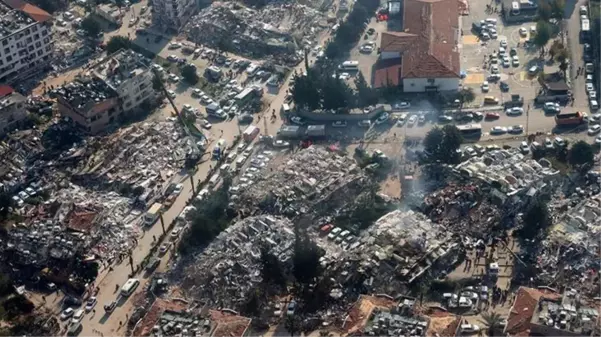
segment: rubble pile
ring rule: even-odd
[[[192,42],[218,48],[224,39],[232,42],[228,45],[232,52],[254,58],[274,57],[278,63],[289,64],[297,64],[301,58],[297,53],[298,47],[295,41],[295,37],[312,38],[317,33],[318,23],[324,18],[322,13],[305,5],[297,4],[270,4],[259,10],[241,7],[239,3],[227,2],[215,2],[210,6],[202,10],[185,29],[189,38]]]
[[[219,306],[234,308],[239,307],[243,300],[243,295],[256,284],[261,282],[260,269],[260,249],[264,245],[270,248],[272,253],[282,261],[287,261],[291,257],[294,234],[290,221],[284,218],[268,216],[258,216],[244,219],[232,225],[218,236],[194,261],[186,266],[182,275],[171,275],[174,282],[181,283],[183,289],[197,299],[209,299]]]
[[[289,159],[269,172],[265,171],[264,176],[253,185],[241,193],[237,203],[238,207],[261,207],[275,214],[305,214],[312,211],[317,214],[331,215],[332,210],[342,207],[354,198],[370,181],[351,158],[328,151],[322,147],[312,146],[292,155]],[[269,205],[265,205],[269,199]]]
[[[74,157],[82,157],[73,173],[72,180],[88,187],[118,188],[124,184],[133,187],[143,187],[145,195],[155,187],[160,187],[165,180],[173,175],[184,165],[186,154],[190,151],[192,145],[178,124],[170,122],[161,122],[157,123],[147,123],[122,129],[116,133],[105,138],[96,139],[78,149],[73,149],[61,159],[67,161]]]

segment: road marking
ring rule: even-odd
[[[473,35],[464,35],[462,39],[462,44],[467,45],[475,45],[479,43],[478,37],[477,37]]]
[[[519,81],[525,81],[527,73],[526,71],[523,71],[519,72]]]
[[[485,78],[483,73],[475,73],[473,74],[467,74],[465,79],[464,80],[464,84],[478,84],[483,82]]]

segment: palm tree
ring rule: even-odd
[[[480,321],[487,329],[487,335],[490,337],[494,336],[497,329],[500,328],[502,319],[501,315],[495,312],[487,313],[489,312],[485,312],[482,314],[482,318]]]
[[[288,332],[289,332],[291,337],[297,332],[300,330],[300,323],[298,317],[293,314],[294,315],[288,315],[286,318],[285,323],[285,327]]]

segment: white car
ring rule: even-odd
[[[170,98],[174,99],[176,96],[175,92],[171,90],[168,90],[167,93]]]
[[[550,102],[545,102],[544,107],[543,105],[543,110],[549,112],[560,112],[560,106],[558,103]]]
[[[508,128],[508,132],[511,133],[518,134],[523,132],[524,130],[523,126],[521,125],[515,125]]]
[[[179,81],[179,77],[178,76],[174,74],[170,74],[168,77],[170,81],[175,83]]]
[[[206,129],[210,129],[212,128],[212,124],[206,119],[202,119],[200,122],[201,126]]]
[[[183,190],[183,186],[184,188],[183,184],[177,184],[174,189],[173,194],[175,195],[179,195]]]
[[[599,137],[598,135],[595,139],[595,144],[597,145],[601,145],[601,134]]]
[[[305,123],[305,122],[301,117],[297,116],[292,116],[290,119],[291,122],[298,125],[304,125]]]
[[[601,130],[601,125],[597,124],[592,126],[588,129],[588,133],[589,135],[593,135],[599,133]]]
[[[509,57],[505,56],[503,58],[503,66],[504,68],[508,68],[512,65],[511,64]]]
[[[273,142],[273,146],[277,148],[282,148],[289,147],[289,142],[282,140],[276,140]]]
[[[65,320],[69,318],[74,315],[74,309],[72,308],[67,308],[60,314],[60,318],[61,320]]]
[[[548,150],[552,150],[554,147],[553,143],[550,138],[545,138],[544,143],[545,148]]]
[[[97,302],[97,298],[95,297],[91,297],[86,301],[85,311],[88,312],[92,311],[92,310],[95,306]]]
[[[196,88],[192,91],[192,95],[196,97],[202,97],[204,94],[205,93],[201,90],[197,88]]]
[[[345,81],[351,77],[352,76],[348,73],[344,72],[345,73],[341,73],[338,78],[343,81]]]
[[[515,67],[519,67],[520,63],[519,58],[517,55],[514,55],[512,58],[512,66]]]
[[[385,123],[389,118],[390,117],[388,113],[387,112],[383,112],[375,121],[375,124],[379,125]]]
[[[528,31],[525,27],[521,27],[520,29],[519,27],[519,33],[521,37],[527,37],[528,33]]]
[[[524,113],[524,109],[520,107],[514,107],[509,109],[508,109],[505,111],[508,116],[518,116],[523,114]]]
[[[357,123],[357,125],[360,127],[365,127],[369,128],[371,125],[371,121],[369,120],[362,120]]]
[[[339,128],[343,128],[347,126],[347,122],[345,121],[336,121],[332,123],[332,127]]]
[[[530,148],[527,142],[523,141],[520,145],[519,147],[520,151],[524,154],[526,154],[530,152]]]
[[[486,93],[489,92],[490,89],[488,81],[484,81],[482,84],[481,89],[482,87],[482,92]]]
[[[480,327],[474,324],[463,324],[459,327],[461,328],[461,332],[468,333],[475,333],[479,331],[480,331]]]
[[[494,74],[498,74],[499,72],[499,67],[496,65],[492,65],[491,68],[491,73]]]
[[[593,90],[589,92],[589,99],[593,100],[597,98],[597,94],[595,90]]]
[[[507,133],[507,129],[506,127],[498,126],[494,126],[496,127],[492,127],[490,133],[492,135],[498,135]]]
[[[416,115],[413,115],[409,118],[407,126],[412,126],[417,122],[418,118]]]
[[[180,59],[177,56],[172,54],[173,55],[169,55],[167,58],[167,60],[172,62],[176,62]]]
[[[180,43],[174,42],[170,44],[168,48],[171,49],[177,49],[182,47],[182,45]]]
[[[594,90],[594,87],[592,83],[586,83],[585,86],[586,92],[589,93],[589,92]]]
[[[505,48],[507,48],[508,45],[506,40],[501,40],[500,43],[500,47]]]
[[[72,320],[71,319],[72,324],[76,324],[80,322],[82,320],[85,313],[83,309],[81,309],[74,313]]]
[[[489,29],[489,33],[491,38],[493,39],[497,39],[498,38],[498,34],[496,30],[497,29]]]

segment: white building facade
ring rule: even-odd
[[[197,13],[198,7],[196,0],[149,0],[152,7],[152,19],[154,24],[158,27],[164,28],[167,31],[173,31],[177,32],[180,31],[193,15]]]
[[[25,79],[35,74],[49,65],[53,52],[53,42],[50,21],[53,17],[44,11],[23,1],[11,0],[0,0],[0,14],[3,18],[0,22],[0,83],[14,84],[20,80]]]

